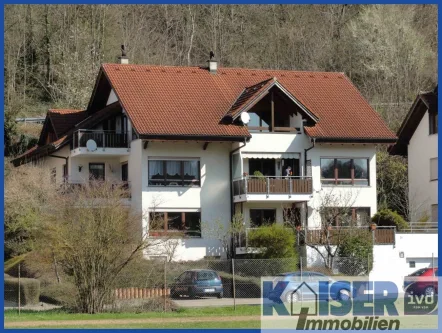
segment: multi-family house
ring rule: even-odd
[[[275,222],[281,223],[286,219],[295,219],[301,228],[318,228],[321,223],[320,206],[349,206],[352,224],[363,225],[376,211],[376,150],[378,145],[395,143],[396,138],[344,73],[261,70],[238,68],[219,68],[212,58],[208,67],[187,67],[132,65],[123,56],[120,64],[102,64],[89,103],[85,110],[49,110],[38,145],[14,160],[15,165],[38,160],[52,170],[57,182],[86,183],[90,178],[128,182],[131,194],[130,205],[145,215],[142,222],[152,238],[176,233],[182,235],[175,253],[174,260],[191,260],[211,256],[226,256],[215,234],[220,225],[227,230],[234,214],[241,214],[246,228]],[[149,228],[149,221],[154,218],[165,223]],[[337,219],[332,223],[338,226],[349,222]]]
[[[438,92],[437,85],[433,91],[423,92],[417,96],[397,133],[398,139],[397,143],[390,148],[390,154],[406,156],[408,160],[409,202],[411,217],[416,220],[411,222],[425,221],[438,222]]]

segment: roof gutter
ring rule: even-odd
[[[181,141],[194,141],[217,142],[242,142],[245,140],[250,140],[250,137],[246,137],[242,136],[241,137],[231,136],[208,136],[200,135],[202,136],[194,135],[152,135],[140,134],[138,138],[145,140],[162,140],[166,141],[170,140]]]
[[[362,143],[383,144],[391,144],[396,142],[398,138],[355,138],[335,137],[320,137],[316,138],[313,138],[319,143]]]

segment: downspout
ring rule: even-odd
[[[244,144],[235,149],[230,152],[229,157],[229,161],[230,187],[230,193],[231,198],[230,202],[231,214],[231,222],[230,220],[231,223],[234,215],[234,211],[233,192],[233,173],[232,166],[233,168],[233,163],[232,158],[233,160],[233,154],[237,151],[246,146],[247,142],[246,138],[244,138]],[[231,247],[232,251],[231,256],[233,255],[233,258],[236,251],[233,248],[233,238],[231,238]]]
[[[56,158],[65,159],[66,165],[66,173],[67,171],[66,178],[70,177],[69,176],[69,171],[68,173],[69,168],[68,165],[69,156],[66,157],[54,155],[47,155],[50,157]]]
[[[316,139],[317,138],[312,138],[312,146],[306,149],[304,149],[304,177],[308,176],[307,175],[307,152],[315,147]],[[308,224],[308,209],[307,202],[304,202],[305,208],[305,222],[307,226]]]
[[[306,149],[304,149],[304,176],[306,176],[307,162],[307,152],[315,147],[316,138],[312,138],[313,142],[312,146]]]

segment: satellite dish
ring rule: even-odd
[[[93,151],[97,150],[97,145],[95,141],[91,139],[89,139],[86,143],[87,150],[89,151]]]
[[[248,124],[250,120],[250,115],[246,112],[242,112],[240,116],[241,120],[243,123],[244,124]]]

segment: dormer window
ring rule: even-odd
[[[237,98],[224,117],[227,121],[231,121],[241,123],[241,114],[247,112],[250,116],[250,121],[242,123],[247,126],[250,132],[282,132],[301,133],[304,124],[312,127],[319,119],[281,84],[275,77],[258,83],[252,86],[245,88]]]

